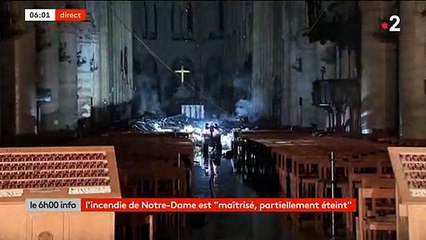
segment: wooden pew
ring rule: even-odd
[[[117,156],[119,169],[121,165],[127,162],[136,161],[163,161],[168,162],[177,166],[184,165],[187,172],[187,186],[190,191],[192,184],[193,151],[193,143],[188,139],[172,137],[168,135],[155,134],[151,135],[123,134],[117,134],[113,136],[87,138],[78,140],[75,144],[86,145],[113,145],[115,148]]]
[[[305,133],[295,133],[283,130],[256,130],[252,131],[243,132],[239,135],[237,139],[234,139],[234,148],[236,160],[236,164],[238,172],[244,175],[252,173],[253,162],[252,161],[255,156],[253,152],[251,151],[254,145],[255,147],[260,142],[254,142],[262,139],[279,140],[285,140],[303,137],[309,136]]]
[[[426,139],[401,139],[397,138],[393,137],[395,138],[377,138],[372,140],[381,143],[385,143],[389,146],[398,147],[396,146],[405,147],[426,147]]]
[[[67,131],[62,131],[58,132],[48,133],[44,133],[37,135],[31,134],[14,136],[12,137],[4,137],[0,138],[0,147],[23,147],[46,146],[61,146],[68,145],[68,143],[77,139],[77,135],[73,132]]]

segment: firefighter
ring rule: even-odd
[[[210,127],[208,122],[207,124],[206,122],[205,127],[202,133],[203,141],[203,152],[204,164],[205,168],[208,168],[209,151],[210,139]]]
[[[219,129],[218,124],[211,124],[210,127],[210,145],[213,151],[213,152],[210,153],[210,157],[216,167],[220,166],[221,164],[222,149],[221,140],[221,134]]]
[[[210,167],[213,171],[213,173],[216,173],[215,170],[217,166],[220,166],[221,162],[222,149],[221,140],[221,136],[218,124],[210,123],[206,123],[203,132],[202,131],[203,142],[202,146],[203,150],[204,165],[206,170]]]
[[[215,164],[218,166],[220,166],[222,155],[222,148],[221,137],[221,133],[219,127],[219,126],[216,122],[214,125],[215,135],[213,136],[213,140],[216,147],[216,160]]]

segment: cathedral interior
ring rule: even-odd
[[[295,1],[9,1],[0,2],[0,239],[11,240],[29,239],[106,240],[184,240],[207,239],[264,240],[298,239],[425,240],[426,232],[422,227],[426,222],[426,162],[426,1],[325,1],[317,0]],[[337,197],[357,199],[357,211],[349,213],[122,213],[33,213],[25,210],[25,198],[82,198],[86,196],[129,198],[320,198]],[[85,9],[85,20],[79,22],[27,20],[27,9]],[[217,124],[221,149],[214,179],[206,166],[204,128],[208,123]]]

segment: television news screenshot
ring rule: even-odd
[[[0,240],[404,240],[426,240],[426,209],[426,1],[49,1],[9,1],[0,1]]]

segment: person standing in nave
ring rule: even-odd
[[[214,123],[215,124],[211,124],[209,130],[210,134],[209,139],[210,139],[209,150],[209,160],[210,158],[209,164],[211,169],[211,173],[213,173],[213,175],[217,176],[217,169],[221,164],[222,149],[221,140],[221,135],[218,124]]]
[[[209,159],[208,149],[210,142],[210,137],[209,124],[207,123],[206,122],[205,127],[202,133],[203,141],[203,153],[204,165],[207,170],[208,167],[208,157]]]
[[[216,170],[219,165],[220,167],[221,156],[222,154],[221,135],[219,127],[217,123],[206,123],[202,134],[203,138],[203,153],[204,163],[205,169],[211,168],[214,175],[217,174]]]

